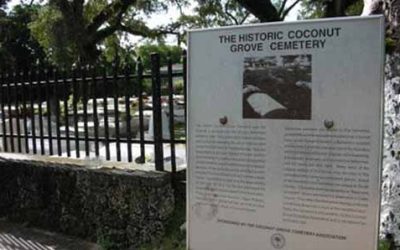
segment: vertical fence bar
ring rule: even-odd
[[[99,157],[99,122],[98,118],[97,101],[97,97],[98,91],[97,86],[96,71],[94,67],[92,67],[92,85],[93,99],[92,97],[93,105],[93,117],[94,127],[95,147],[95,153],[96,157]]]
[[[28,127],[28,120],[27,122],[28,116],[27,101],[26,86],[27,74],[25,70],[24,72],[21,79],[22,89],[22,99],[23,117],[24,134],[25,148],[25,153],[29,153],[30,152],[29,147]]]
[[[5,91],[4,87],[5,85],[5,81],[4,72],[1,72],[1,80],[0,89],[1,107],[1,111],[2,127],[3,145],[3,149],[6,153],[8,150],[7,136],[6,121],[6,115],[4,107],[5,105]]]
[[[85,149],[85,156],[88,157],[90,156],[89,141],[88,121],[87,103],[88,101],[88,83],[86,79],[87,71],[86,67],[82,67],[81,69],[82,85],[83,92],[82,95],[83,109],[84,129]]]
[[[52,128],[52,120],[51,122],[52,116],[52,106],[50,98],[51,92],[51,90],[50,75],[52,75],[52,69],[48,69],[45,71],[46,77],[46,81],[45,85],[46,85],[45,93],[46,97],[47,115],[47,122],[48,136],[49,150],[49,154],[52,155],[53,155],[53,147]]]
[[[63,90],[64,96],[63,94],[64,113],[65,132],[66,142],[66,146],[67,156],[70,157],[71,155],[70,140],[69,121],[69,113],[68,104],[69,92],[69,88],[67,80],[67,75],[65,69],[63,69],[63,74],[62,72],[63,78]]]
[[[40,140],[41,154],[44,155],[45,153],[44,138],[43,111],[42,104],[43,88],[41,78],[42,80],[43,73],[41,69],[40,68],[38,72],[37,85],[39,89],[39,96],[38,94],[39,100],[39,128]]]
[[[168,83],[169,99],[168,97],[169,103],[169,126],[170,132],[171,162],[171,171],[173,174],[173,179],[176,172],[176,166],[175,145],[175,139],[174,112],[174,101],[173,96],[174,98],[173,79],[173,74],[172,61],[170,57],[168,59]]]
[[[34,85],[34,76],[36,71],[30,71],[28,72],[29,78],[29,85],[30,91],[29,95],[30,103],[30,107],[32,114],[31,121],[32,141],[32,146],[33,154],[35,154],[37,153],[36,134],[36,129],[35,112],[34,101],[35,97],[35,93],[37,93],[38,89],[37,84],[35,88]]]
[[[136,160],[139,163],[144,163],[145,161],[145,153],[144,132],[144,128],[143,101],[143,65],[141,59],[142,58],[138,58],[137,67],[137,94],[138,100],[139,120],[139,127],[140,147],[140,158]]]
[[[76,77],[76,69],[72,69],[72,77],[73,97],[73,110],[75,137],[75,143],[76,157],[79,158],[80,158],[79,135],[78,126],[79,119],[78,121],[78,113],[77,109],[78,101],[78,87]]]
[[[157,171],[164,171],[163,161],[164,156],[163,158],[162,126],[162,121],[161,98],[161,88],[160,65],[160,58],[159,54],[151,54],[152,76],[152,89],[153,119],[153,123],[154,145],[154,149],[155,167]]]
[[[116,149],[117,161],[121,161],[120,139],[120,133],[119,114],[119,109],[118,90],[119,86],[118,85],[118,68],[117,63],[114,68],[113,85],[114,93],[114,115],[115,129],[116,145]]]
[[[185,122],[185,126],[187,126],[187,52],[188,51],[184,50],[182,55],[183,67],[183,80],[184,98],[184,112]],[[186,129],[185,128],[185,133],[187,133]],[[185,136],[187,136],[186,134]]]
[[[14,142],[13,125],[13,121],[12,117],[13,117],[11,104],[12,96],[11,86],[10,82],[12,81],[15,82],[9,74],[8,73],[7,82],[7,96],[8,112],[9,124],[10,140],[11,152],[15,152]]]
[[[61,156],[62,154],[61,132],[60,129],[61,125],[60,116],[60,110],[59,91],[58,72],[56,68],[53,72],[53,77],[54,81],[53,92],[55,100],[55,106],[56,104],[55,110],[56,114],[56,127],[57,147],[57,152],[58,156]]]
[[[128,158],[128,162],[132,162],[132,149],[131,144],[132,146],[131,139],[132,139],[131,132],[131,116],[130,111],[131,113],[130,104],[130,94],[128,94],[129,87],[130,85],[130,81],[129,77],[130,73],[130,67],[127,65],[125,68],[125,86],[127,89],[125,96],[125,104],[126,120],[126,124],[127,144],[127,148]]]
[[[20,79],[20,75],[17,70],[15,73],[14,71],[14,83],[15,101],[15,106],[16,124],[17,140],[18,152],[21,153],[22,153],[21,133],[20,119],[19,104],[19,95],[18,86]]]
[[[108,114],[108,102],[107,97],[108,99],[107,76],[107,72],[105,67],[103,70],[103,99],[104,119],[104,134],[105,138],[106,156],[106,160],[110,160],[110,152],[109,137],[109,133]]]

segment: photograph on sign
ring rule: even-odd
[[[311,61],[311,55],[288,55],[284,56],[276,56],[259,58],[255,57],[245,58],[244,62],[243,85],[243,118],[281,119],[299,119],[310,120],[311,118]]]
[[[195,250],[338,250],[376,250],[378,242],[382,137],[384,39],[384,19],[380,16],[330,19],[284,23],[273,23],[189,31],[188,37],[188,165],[187,186],[188,248]]]

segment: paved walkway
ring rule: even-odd
[[[12,223],[0,218],[0,250],[99,250],[101,249],[98,245],[78,239],[66,236],[37,229],[25,227],[24,226]]]

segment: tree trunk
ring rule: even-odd
[[[400,166],[399,162],[400,158],[400,102],[399,98],[400,90],[400,55],[398,54],[386,55],[385,76],[385,107],[384,130],[384,156],[382,180],[381,229],[381,238],[393,239],[397,246],[400,242]]]
[[[400,245],[400,47],[399,43],[400,33],[399,27],[400,21],[400,0],[364,0],[364,9],[362,15],[380,14],[381,13],[385,15],[386,23],[386,41],[388,54],[386,55],[385,74],[385,106],[384,129],[384,156],[382,180],[382,195],[381,214],[380,237],[389,240],[391,244],[391,249],[394,249],[394,245]]]
[[[386,23],[386,32],[388,37],[392,40],[395,45],[397,52],[400,52],[400,43],[399,45],[400,39],[400,0],[364,0],[364,7],[362,15],[383,14],[385,15]]]

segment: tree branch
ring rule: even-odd
[[[111,35],[116,31],[118,30],[118,29],[117,25],[112,25],[97,31],[91,40],[92,43],[96,44],[102,41],[106,38]]]
[[[270,0],[237,0],[238,3],[256,17],[262,22],[267,22],[280,21],[282,20],[278,14],[278,13],[275,7],[271,2]]]
[[[236,25],[239,25],[239,23],[237,19],[228,11],[228,7],[229,1],[227,1],[224,6],[224,13],[228,16],[234,21]]]
[[[162,35],[168,35],[166,34],[176,35],[180,36],[180,33],[176,31],[167,29],[150,29],[146,27],[148,29],[146,30],[141,30],[132,28],[128,26],[121,25],[118,30],[123,31],[129,33],[133,35],[145,37],[150,38],[156,38]]]
[[[119,13],[124,12],[121,14],[125,13],[129,6],[135,3],[137,1],[135,0],[117,0],[119,1],[114,1],[103,8],[103,9],[98,15],[94,17],[90,25],[88,25],[87,30],[90,33],[96,32],[102,25],[113,17],[115,13]]]
[[[302,0],[296,0],[293,4],[288,7],[282,14],[281,16],[282,20],[286,17],[291,10]]]
[[[278,12],[278,15],[281,16],[283,11],[284,11],[287,1],[288,0],[283,0],[283,1],[280,8]]]
[[[180,15],[184,15],[183,9],[182,5],[179,0],[174,0],[174,1],[177,6],[180,13]]]
[[[137,29],[127,26],[125,26],[121,24],[115,24],[102,29],[97,31],[95,35],[93,36],[92,43],[98,43],[102,41],[112,34],[117,31],[121,31],[129,33],[133,35],[145,37],[149,37],[154,38],[155,36],[156,35],[152,34],[151,30],[147,28]]]
[[[332,1],[327,1],[325,7],[325,17],[329,17],[346,16],[346,14],[345,12],[348,7],[357,2],[357,0],[330,0]]]
[[[250,12],[247,11],[245,15],[239,24],[240,25],[242,25],[250,15]]]
[[[83,17],[84,0],[74,0],[72,3],[72,9],[75,14],[75,16],[79,17]]]

